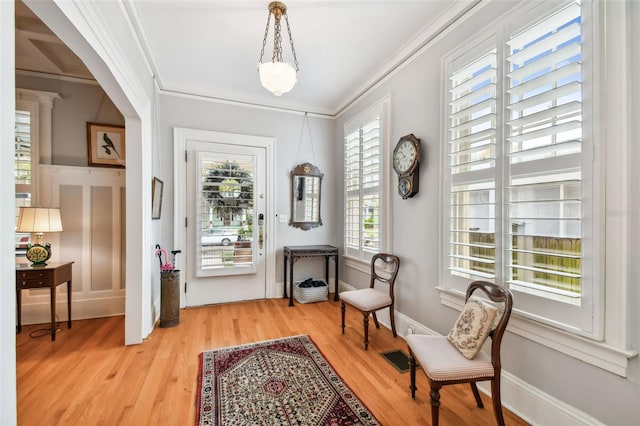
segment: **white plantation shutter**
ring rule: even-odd
[[[471,63],[453,71],[449,79],[449,149],[448,164],[450,186],[449,199],[449,268],[452,274],[465,278],[482,279],[492,279],[495,275],[495,244],[496,218],[495,201],[496,129],[496,52],[494,48]]]
[[[347,256],[360,260],[367,261],[383,247],[382,204],[384,188],[383,183],[383,153],[382,118],[384,107],[382,103],[366,115],[345,126],[344,167],[345,200],[344,235],[344,249]]]
[[[449,272],[445,279],[448,287],[461,290],[472,280],[483,279],[505,285],[517,294],[518,312],[535,320],[585,335],[598,336],[601,319],[595,307],[598,292],[591,268],[596,228],[593,224],[593,168],[591,142],[583,134],[590,131],[583,122],[585,90],[583,19],[581,3],[576,0],[543,15],[523,15],[509,24],[515,28],[511,34],[499,29],[495,37],[448,61],[447,126],[449,131],[447,155],[448,237],[446,244]]]
[[[345,235],[344,239],[345,249],[347,255],[357,256],[360,249],[360,185],[361,181],[360,152],[360,130],[359,128],[345,136],[345,164],[344,168],[345,172],[344,180],[345,186]]]
[[[582,189],[581,185],[582,165],[582,90],[581,13],[579,4],[574,3],[527,30],[515,35],[507,42],[509,49],[507,77],[508,84],[506,149],[508,157],[508,212],[511,234],[508,240],[508,282],[515,288],[544,293],[547,297],[579,305],[581,301],[581,245]]]
[[[31,172],[32,168],[31,122],[31,113],[28,111],[16,110],[15,115],[15,171],[14,175],[16,184],[21,184],[28,185],[32,184],[32,176]]]
[[[34,173],[37,163],[32,143],[32,125],[36,125],[32,121],[33,113],[29,110],[16,109],[15,114],[15,142],[14,165],[15,193],[15,212],[16,224],[18,221],[20,207],[31,207],[33,197],[35,190]],[[27,233],[16,233],[15,238],[15,250],[21,252],[26,250],[26,245],[31,241],[31,234]]]

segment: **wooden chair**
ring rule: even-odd
[[[394,317],[394,287],[399,268],[400,261],[397,256],[389,254],[380,253],[373,256],[371,263],[371,278],[369,288],[347,291],[340,293],[341,305],[341,325],[343,335],[345,328],[345,319],[346,303],[361,311],[363,315],[364,333],[364,340],[365,350],[368,350],[368,335],[369,315],[373,316],[374,321],[376,328],[380,328],[376,315],[376,311],[387,308],[390,310],[390,319],[393,336],[397,336]],[[374,288],[376,282],[388,284],[389,288],[388,293]]]
[[[511,292],[506,288],[482,281],[475,281],[468,286],[466,293],[466,304],[456,324],[460,324],[461,319],[468,321],[461,329],[467,327],[471,319],[478,323],[480,315],[469,314],[467,307],[472,293],[477,290],[493,302],[490,307],[496,315],[495,319],[490,320],[486,330],[491,340],[491,353],[488,355],[480,351],[483,342],[479,342],[478,354],[468,360],[469,354],[463,355],[450,338],[456,327],[446,336],[409,335],[406,340],[409,348],[410,380],[411,397],[415,399],[416,383],[416,362],[420,365],[427,376],[430,386],[430,394],[432,425],[438,425],[440,398],[440,388],[445,385],[470,383],[478,408],[484,407],[475,382],[490,380],[494,412],[498,425],[504,425],[500,392],[501,367],[500,352],[501,341],[511,313],[513,301]]]

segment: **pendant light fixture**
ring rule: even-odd
[[[290,91],[294,86],[297,80],[296,75],[299,69],[290,29],[287,13],[287,9],[284,3],[278,1],[274,1],[268,4],[269,11],[258,68],[261,84],[268,90],[272,92],[275,96],[279,96]],[[295,68],[291,63],[283,61],[282,50],[281,21],[284,16],[286,24],[292,51]],[[270,62],[263,63],[263,58],[272,14],[274,17],[274,38],[272,58]]]

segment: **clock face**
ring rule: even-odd
[[[417,151],[416,147],[412,141],[404,139],[400,141],[396,147],[393,154],[393,166],[395,170],[398,174],[402,174],[408,172],[413,166],[417,161]]]

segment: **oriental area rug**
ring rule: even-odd
[[[198,425],[230,426],[235,425],[298,425],[302,426],[333,425],[379,425],[377,420],[338,375],[307,335],[291,337],[207,351],[200,354],[200,370],[198,380],[196,419]]]

